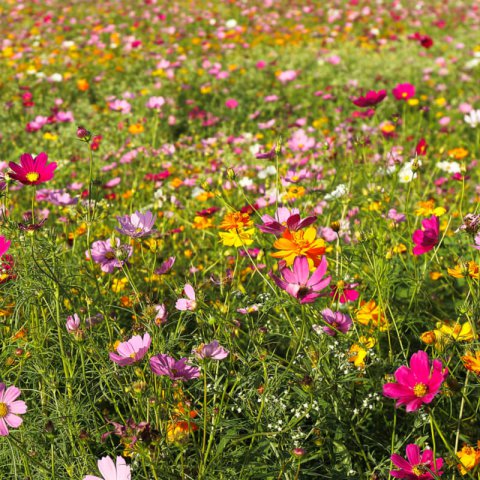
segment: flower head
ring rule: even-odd
[[[390,475],[394,477],[409,480],[428,480],[436,478],[442,474],[441,468],[443,464],[443,458],[434,459],[433,450],[427,449],[421,452],[419,447],[415,444],[409,444],[406,448],[407,460],[397,454],[392,454],[391,459],[392,463],[400,469],[390,471]],[[433,472],[435,476],[429,472]]]
[[[132,238],[137,238],[149,236],[153,231],[154,219],[153,214],[149,211],[143,214],[137,211],[131,215],[118,216],[116,217],[121,226],[116,228],[117,231]]]
[[[22,424],[23,420],[17,415],[25,414],[27,410],[27,407],[24,401],[16,400],[22,392],[15,386],[6,387],[5,383],[0,383],[0,436],[7,436],[9,433],[8,427],[17,428]]]
[[[262,216],[263,225],[258,225],[259,230],[265,233],[271,233],[278,236],[285,232],[285,230],[297,231],[313,224],[317,218],[316,216],[309,216],[303,219],[302,220],[299,214],[299,210],[295,208],[291,210],[285,207],[279,207],[276,212],[274,217],[267,215]]]
[[[457,456],[460,460],[460,464],[458,464],[458,468],[461,474],[464,475],[469,471],[473,470],[476,466],[480,464],[480,441],[477,448],[468,445],[464,445],[461,450],[456,453]]]
[[[404,83],[402,84],[398,84],[392,91],[392,93],[397,100],[403,100],[405,101],[411,98],[415,95],[415,86],[409,83]]]
[[[328,326],[324,326],[323,330],[327,335],[334,336],[339,332],[346,334],[352,326],[352,321],[348,314],[345,314],[339,311],[334,312],[330,309],[326,308],[321,312],[322,316],[326,323],[327,323],[333,327],[332,329]]]
[[[228,356],[229,351],[222,347],[216,339],[210,343],[205,345],[203,343],[198,347],[192,350],[192,353],[199,359],[206,359],[208,358],[216,360],[222,360]]]
[[[422,405],[431,403],[434,398],[438,393],[441,385],[448,375],[448,368],[444,369],[440,360],[436,359],[430,362],[427,352],[419,351],[412,355],[410,361],[410,367],[402,366],[396,370],[395,375],[396,383],[388,383],[383,386],[383,393],[386,397],[397,399],[396,406],[406,405],[406,412],[412,412],[418,410]]]
[[[473,372],[477,375],[480,376],[480,350],[473,352],[466,352],[466,355],[462,356],[461,359],[466,369]]]
[[[47,164],[48,157],[46,153],[42,152],[37,156],[34,159],[31,154],[25,153],[20,156],[20,165],[10,161],[9,166],[14,173],[10,173],[10,177],[25,185],[36,185],[47,182],[53,178],[53,173],[57,166],[56,162],[49,163]]]
[[[126,260],[132,255],[133,249],[130,245],[121,245],[119,238],[114,238],[103,241],[102,240],[93,242],[91,249],[91,256],[94,262],[100,264],[102,272],[112,273],[115,268],[121,268]],[[86,253],[87,257],[89,256],[88,250]]]
[[[376,91],[372,90],[367,92],[365,96],[361,96],[352,100],[353,104],[361,108],[366,107],[371,107],[376,105],[382,102],[387,95],[386,90],[382,90]]]
[[[423,230],[419,229],[414,232],[412,236],[412,239],[415,245],[413,249],[413,255],[420,255],[425,253],[431,250],[438,244],[439,240],[439,218],[434,215],[428,219],[423,219],[422,224]]]
[[[178,299],[175,306],[178,310],[183,311],[187,310],[194,311],[197,305],[195,292],[193,288],[190,284],[185,284],[183,291],[188,298],[184,298]]]
[[[326,272],[328,264],[324,255],[318,267],[310,277],[310,273],[309,264],[306,256],[300,256],[295,258],[292,269],[284,267],[280,270],[283,280],[271,273],[269,275],[279,287],[300,301],[300,303],[312,303],[321,295],[318,293],[329,285],[331,277],[323,278]]]
[[[1,257],[8,251],[11,244],[11,241],[2,236],[0,236],[0,257]]]
[[[180,380],[184,381],[200,377],[200,369],[186,364],[188,358],[182,358],[177,361],[173,358],[165,354],[159,354],[150,358],[150,365],[154,374],[161,376],[168,376],[173,380]]]
[[[77,313],[75,313],[72,315],[67,317],[66,326],[67,331],[70,333],[74,333],[78,331],[80,327],[80,319]]]
[[[131,480],[131,473],[130,466],[127,465],[123,457],[118,456],[116,460],[116,465],[110,457],[104,457],[98,460],[98,468],[102,476],[103,477],[99,477],[90,475],[85,476],[83,480]]]
[[[130,365],[141,360],[145,355],[151,344],[151,338],[149,334],[145,333],[144,337],[136,335],[127,341],[119,344],[116,349],[117,353],[110,352],[109,356],[111,360],[121,366]]]

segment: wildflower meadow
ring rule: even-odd
[[[480,479],[480,2],[476,0],[108,0],[4,0],[0,2],[0,474],[1,480],[249,480],[347,479],[374,480]]]

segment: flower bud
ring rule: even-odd
[[[91,132],[90,132],[82,126],[78,126],[77,129],[76,135],[78,139],[87,142],[85,143],[89,143],[91,139],[92,135]]]

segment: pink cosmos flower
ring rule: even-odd
[[[344,334],[348,332],[352,325],[352,320],[349,315],[343,313],[339,311],[334,312],[330,309],[326,308],[321,313],[323,318],[327,323],[333,327],[324,326],[322,330],[328,335],[332,336],[336,336],[339,331]]]
[[[406,448],[406,452],[407,460],[397,454],[392,454],[391,459],[392,463],[400,469],[390,471],[390,475],[395,478],[410,480],[430,480],[442,475],[443,471],[440,470],[443,464],[443,458],[434,459],[433,450],[427,449],[421,452],[419,447],[415,444],[409,444]],[[430,473],[429,471],[433,472],[435,476]]]
[[[132,338],[125,342],[120,343],[116,349],[117,353],[110,352],[109,357],[111,360],[121,366],[130,365],[139,361],[144,357],[151,344],[151,338],[149,334],[145,333],[144,337],[137,335],[133,336]]]
[[[221,360],[227,357],[229,353],[229,351],[222,347],[216,339],[210,343],[206,345],[202,343],[200,346],[192,350],[192,353],[199,359],[208,359],[206,358],[217,360]]]
[[[42,152],[38,155],[34,159],[31,154],[25,153],[20,156],[20,165],[13,162],[9,162],[9,166],[13,172],[9,176],[25,185],[36,185],[47,182],[53,178],[53,173],[57,166],[56,162],[49,163],[47,164],[48,157],[46,153]]]
[[[127,114],[131,112],[131,108],[132,108],[129,102],[125,100],[122,100],[116,99],[114,100],[109,102],[108,105],[110,109],[110,110],[120,112],[124,114]]]
[[[382,90],[378,91],[379,92],[372,90],[367,92],[365,96],[361,96],[357,98],[352,100],[353,104],[361,108],[375,106],[383,101],[387,94],[386,90]]]
[[[412,239],[415,245],[413,249],[413,255],[420,255],[425,253],[431,250],[438,244],[439,240],[439,218],[434,215],[428,219],[423,219],[422,224],[423,230],[419,229],[414,232],[412,236]]]
[[[145,237],[153,233],[153,227],[155,220],[153,215],[149,210],[143,214],[137,211],[130,215],[118,216],[116,217],[121,226],[120,228],[116,228],[117,231],[132,238],[140,238]]]
[[[24,401],[16,400],[22,392],[15,386],[6,387],[5,383],[0,383],[0,436],[8,436],[9,432],[8,427],[17,428],[22,424],[23,420],[17,415],[25,414],[27,410],[27,407]]]
[[[288,71],[283,71],[279,73],[277,77],[280,82],[284,84],[289,82],[292,81],[297,78],[298,74],[297,71],[293,70],[286,70]]]
[[[98,468],[102,476],[103,477],[99,477],[91,475],[85,476],[83,480],[131,480],[131,471],[124,458],[119,455],[116,460],[116,465],[110,457],[104,457],[98,461]]]
[[[91,255],[94,262],[100,264],[102,272],[112,273],[115,268],[121,268],[126,260],[132,255],[133,249],[131,245],[121,245],[118,237],[103,241],[94,241],[91,247]],[[89,253],[87,249],[86,254],[88,259]]]
[[[309,226],[315,222],[317,218],[316,216],[309,216],[302,220],[299,214],[299,210],[295,208],[291,210],[285,207],[279,207],[276,212],[274,217],[267,215],[263,215],[261,218],[264,223],[263,225],[257,225],[260,231],[277,235],[282,235],[287,228],[291,231],[296,231]]]
[[[165,304],[161,304],[159,305],[154,305],[154,308],[156,312],[156,315],[154,321],[157,326],[158,326],[162,325],[166,323],[168,317],[168,313]]]
[[[232,98],[228,99],[227,99],[225,103],[225,106],[230,109],[234,109],[238,107],[239,104],[237,100]]]
[[[158,269],[156,269],[154,273],[157,275],[163,275],[168,273],[174,265],[176,258],[176,257],[171,256],[173,257],[170,257],[162,263]]]
[[[320,296],[319,292],[328,286],[331,280],[331,276],[324,278],[327,268],[327,261],[324,255],[319,265],[310,278],[310,273],[308,261],[305,256],[297,256],[294,261],[292,271],[288,268],[282,268],[280,272],[284,279],[284,281],[270,272],[269,275],[279,287],[300,301],[300,303],[312,303]]]
[[[359,296],[359,292],[353,288],[359,285],[356,283],[346,283],[342,280],[331,286],[332,291],[331,291],[330,295],[335,301],[339,301],[343,304],[350,301],[356,301]]]
[[[0,236],[0,258],[8,251],[11,244],[11,241],[6,239],[4,236]]]
[[[175,306],[177,310],[183,311],[188,310],[192,311],[195,310],[197,304],[196,301],[196,297],[195,292],[193,288],[189,283],[184,286],[184,292],[188,298],[184,298],[178,299]]]
[[[80,320],[79,315],[75,313],[71,316],[67,316],[66,327],[67,331],[70,333],[74,333],[78,331],[80,327]]]
[[[470,245],[474,248],[478,250],[480,250],[480,231],[476,236],[474,240],[475,241],[475,245]]]
[[[165,104],[165,100],[163,97],[159,96],[160,97],[152,96],[154,97],[150,97],[146,104],[146,107],[152,109],[159,109]]]
[[[165,354],[159,354],[150,358],[150,365],[154,374],[161,376],[168,376],[173,380],[180,380],[184,381],[200,377],[200,372],[199,368],[188,365],[186,363],[188,359],[184,357],[177,361],[173,358]]]
[[[415,95],[415,86],[409,83],[404,83],[402,84],[398,84],[392,91],[392,93],[397,100],[403,100],[405,101],[411,98]]]
[[[428,355],[425,351],[419,351],[412,355],[410,361],[410,367],[402,366],[396,370],[395,375],[396,383],[388,383],[383,386],[383,395],[397,400],[396,405],[397,408],[402,405],[406,405],[406,412],[412,412],[418,410],[422,405],[431,403],[434,398],[438,393],[441,385],[448,375],[448,368],[444,369],[440,360],[436,359],[430,362]]]

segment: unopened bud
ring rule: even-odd
[[[79,126],[78,125],[76,134],[77,138],[88,143],[90,142],[92,136],[91,132],[82,126]]]

